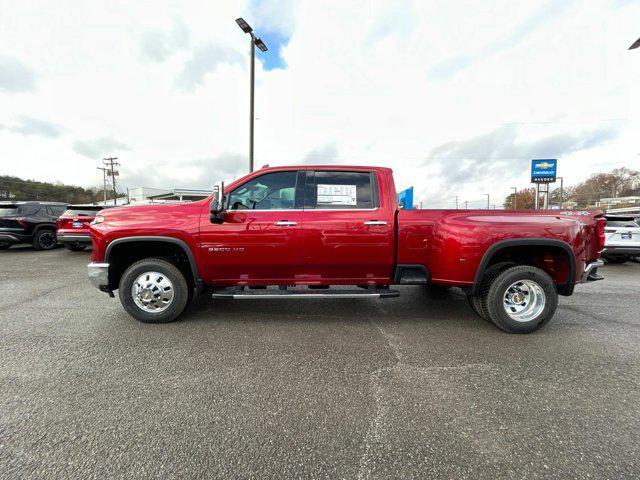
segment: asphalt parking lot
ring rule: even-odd
[[[367,300],[241,301],[200,299],[181,322],[149,326],[129,318],[117,301],[94,289],[86,279],[87,252],[72,253],[62,249],[38,253],[26,247],[0,252],[0,478],[210,478],[634,478],[640,477],[640,264],[607,265],[603,282],[578,286],[573,297],[562,298],[555,319],[542,331],[524,336],[506,334],[473,316],[460,290],[438,293],[415,287],[402,288],[403,297],[382,302]]]

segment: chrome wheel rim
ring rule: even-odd
[[[531,280],[520,280],[510,285],[506,290],[503,299],[503,306],[505,311],[510,318],[518,322],[528,322],[536,319],[543,312],[546,302],[546,297],[543,289],[539,284]]]
[[[164,274],[157,272],[145,272],[137,277],[133,283],[131,291],[134,302],[142,310],[149,313],[160,313],[167,309],[171,304],[174,298],[174,288],[172,283]]]

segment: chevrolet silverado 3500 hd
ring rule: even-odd
[[[475,313],[511,333],[528,333],[543,327],[554,315],[560,295],[571,295],[577,283],[602,279],[597,272],[603,247],[605,220],[600,211],[404,210],[399,209],[392,173],[388,168],[353,166],[303,166],[266,168],[254,172],[226,186],[216,185],[213,196],[194,203],[115,208],[99,213],[91,227],[93,251],[87,274],[95,286],[113,296],[116,289],[125,311],[140,321],[154,323],[171,321],[181,315],[195,294],[206,287],[214,296],[238,299],[295,298],[397,297],[399,293],[392,285],[427,285],[463,288]]]

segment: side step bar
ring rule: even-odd
[[[297,299],[306,298],[320,299],[335,298],[390,298],[399,297],[400,292],[396,290],[386,289],[334,290],[328,290],[322,291],[312,290],[308,291],[298,290],[286,290],[282,289],[276,290],[243,290],[235,288],[226,288],[217,290],[212,293],[212,298],[241,299],[289,299],[293,298]]]

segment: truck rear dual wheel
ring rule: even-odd
[[[499,328],[510,333],[529,333],[537,330],[546,325],[553,316],[556,310],[558,302],[558,296],[555,285],[551,277],[544,271],[535,267],[525,265],[507,268],[499,273],[483,290],[483,294],[480,298],[483,313]]]
[[[134,263],[125,271],[120,280],[119,287],[119,298],[127,313],[137,320],[147,323],[166,323],[175,320],[185,309],[190,298],[188,284],[182,272],[174,265],[166,260],[159,258],[147,258]]]

